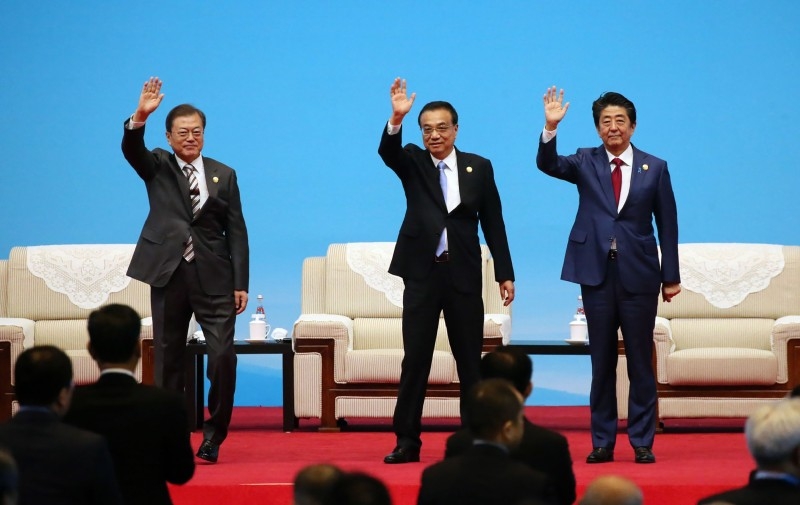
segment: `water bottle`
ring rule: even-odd
[[[257,297],[258,303],[256,311],[252,316],[250,323],[250,341],[264,341],[269,333],[270,325],[267,324],[265,311],[263,305],[263,297],[260,293]]]
[[[583,304],[582,297],[580,294],[577,298],[577,306],[575,316],[574,316],[576,320],[581,321],[586,321],[586,318]]]

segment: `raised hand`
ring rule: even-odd
[[[398,77],[394,81],[390,89],[390,94],[393,112],[393,119],[392,124],[398,125],[401,122],[394,122],[398,120],[402,122],[402,118],[409,112],[413,105],[415,99],[416,93],[412,93],[410,97],[407,94],[406,81]]]
[[[136,121],[144,121],[151,113],[157,109],[165,95],[160,93],[162,82],[158,77],[152,77],[144,83],[137,108],[133,120]]]
[[[569,102],[564,103],[564,90],[557,92],[556,87],[552,86],[550,89],[549,87],[543,97],[546,125],[546,129],[551,130],[555,130],[558,124],[565,116],[569,107]]]

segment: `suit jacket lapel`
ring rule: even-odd
[[[185,174],[181,169],[177,161],[176,155],[173,153],[170,159],[170,167],[175,178],[184,203],[184,206],[190,219],[192,215],[191,200],[189,192],[189,186],[188,179]]]
[[[633,148],[633,165],[631,168],[631,178],[628,196],[626,203],[630,202],[644,181],[647,171],[643,169],[646,156],[639,150],[632,146]]]
[[[594,164],[599,183],[608,205],[613,209],[614,213],[617,213],[617,207],[610,175],[610,165],[608,161],[608,156],[604,146],[600,146],[593,157],[591,162]]]
[[[218,193],[218,184],[219,180],[218,175],[218,169],[216,164],[204,158],[204,167],[206,183],[209,198],[216,198]]]
[[[467,172],[467,167],[472,168],[468,161],[467,157],[456,148],[459,189],[459,193],[461,202],[468,201],[472,201],[472,197],[476,189],[472,181],[476,180],[473,176],[474,171]]]

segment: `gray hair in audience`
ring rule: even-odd
[[[606,475],[597,478],[589,484],[584,495],[578,503],[578,505],[643,505],[643,494],[640,488],[632,481],[624,477],[613,475]]]
[[[767,467],[785,462],[791,459],[793,454],[800,448],[800,398],[795,397],[781,400],[762,407],[755,411],[748,419],[745,425],[745,435],[749,451],[759,467]]]

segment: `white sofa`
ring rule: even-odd
[[[391,418],[395,404],[403,352],[401,326],[403,280],[387,273],[394,243],[351,243],[329,245],[326,256],[305,258],[302,271],[302,314],[294,325],[295,413],[298,418],[320,418],[320,430],[335,431],[346,422],[346,418]],[[444,323],[441,318],[424,410],[423,417],[459,417],[459,386],[455,363],[449,348]],[[511,329],[510,310],[503,306],[494,276],[493,262],[485,245],[483,251],[485,321],[484,328],[484,353],[503,343],[508,343]]]
[[[657,378],[659,418],[746,417],[761,404],[783,396],[800,383],[800,246],[722,243],[680,244],[679,251],[683,291],[670,303],[660,301],[654,335],[654,362]],[[620,345],[620,361],[618,369],[618,408],[621,418],[626,418],[628,386],[624,350]]]
[[[49,344],[63,348],[73,361],[75,383],[88,383],[97,379],[99,370],[85,348],[88,340],[87,319],[93,309],[111,303],[120,303],[132,306],[143,318],[150,318],[150,287],[125,275],[134,245],[66,245],[58,246],[12,247],[8,259],[0,260],[0,421],[9,418],[17,407],[13,399],[13,364],[20,353],[31,346]],[[142,338],[152,339],[151,328],[144,319]],[[141,366],[136,375],[141,378]]]

